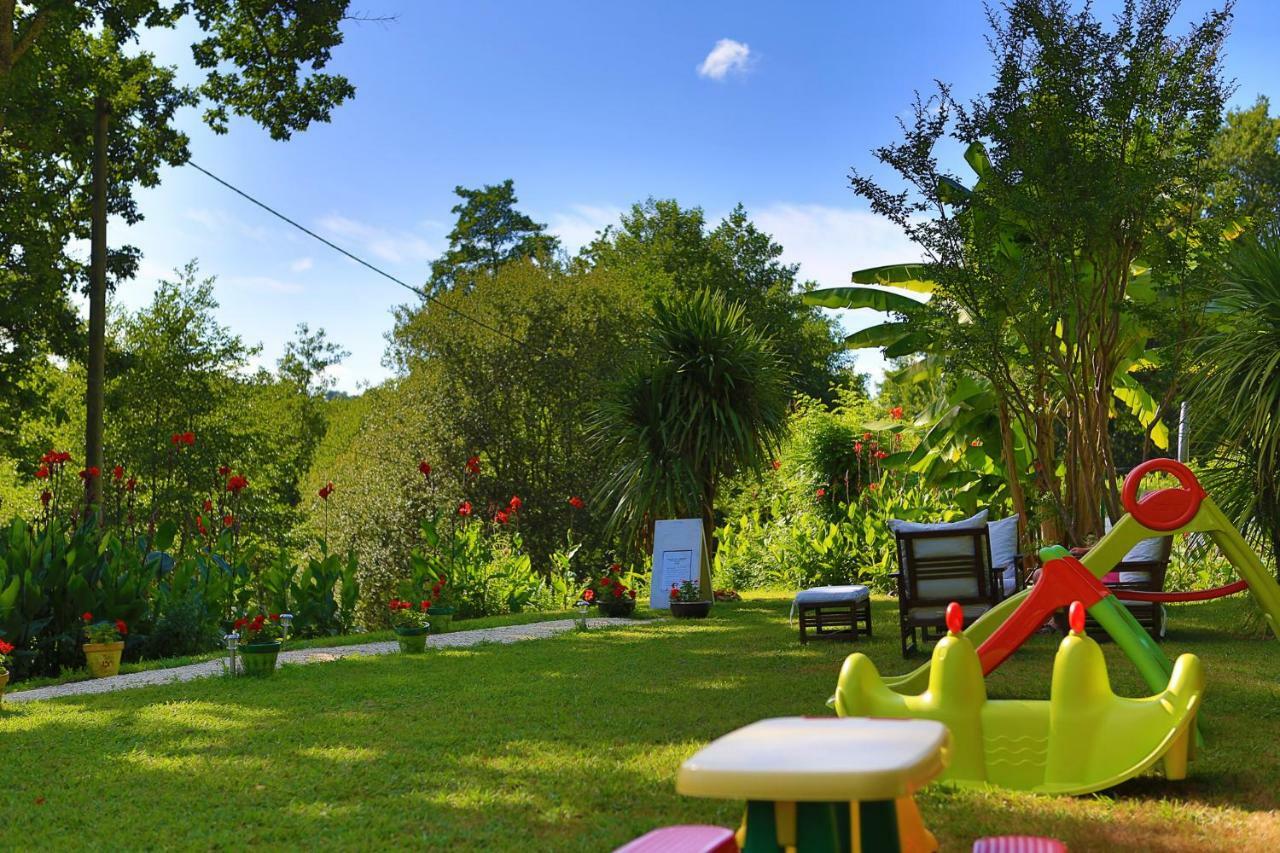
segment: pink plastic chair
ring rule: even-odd
[[[1001,836],[978,839],[972,847],[972,853],[1067,853],[1067,847],[1061,842],[1055,839],[1045,837],[1023,836]]]
[[[739,849],[733,831],[718,826],[702,825],[684,825],[655,829],[617,849],[613,853],[738,853]]]

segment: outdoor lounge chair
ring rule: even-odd
[[[979,525],[971,527],[909,532],[895,531],[899,568],[895,576],[899,609],[902,653],[904,657],[921,643],[945,633],[945,609],[952,600],[961,605],[967,624],[995,605],[1004,597],[1001,573],[992,567],[987,526],[985,520]]]
[[[1112,572],[1102,578],[1103,583],[1112,590],[1123,589],[1147,592],[1163,592],[1173,541],[1171,536],[1164,536],[1143,542],[1126,556],[1138,559],[1127,559],[1116,564]],[[1163,638],[1165,631],[1165,611],[1163,605],[1157,602],[1131,601],[1121,600],[1133,616],[1154,639]],[[1066,610],[1055,615],[1055,624],[1064,635],[1067,631]],[[1091,617],[1086,624],[1086,630],[1101,636],[1107,636]]]

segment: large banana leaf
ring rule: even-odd
[[[869,308],[880,311],[908,314],[920,307],[920,302],[904,295],[880,288],[858,287],[838,287],[810,291],[804,294],[804,300],[806,304],[829,308]]]
[[[926,277],[926,270],[923,264],[913,263],[906,263],[881,266],[854,271],[851,275],[851,282],[857,284],[875,284],[895,287],[915,292],[932,293],[937,285]]]
[[[886,346],[891,345],[906,336],[913,334],[909,323],[897,322],[887,322],[868,327],[846,336],[844,343],[846,348],[851,349]]]
[[[1169,431],[1165,424],[1157,419],[1158,405],[1138,381],[1126,373],[1118,373],[1115,378],[1114,395],[1129,408],[1130,412],[1136,416],[1142,426],[1150,429],[1152,441],[1159,448],[1166,451],[1169,447]]]

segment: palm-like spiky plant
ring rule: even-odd
[[[709,542],[714,528],[713,506],[720,481],[743,469],[760,468],[770,460],[784,429],[787,405],[785,372],[768,338],[746,320],[743,307],[707,290],[690,295],[675,295],[656,303],[647,356],[616,388],[597,413],[592,430],[601,450],[616,460],[612,472],[601,488],[601,505],[613,505],[612,525],[633,540],[658,517],[702,517]]]
[[[1203,341],[1200,351],[1207,376],[1198,388],[1199,410],[1210,417],[1206,425],[1215,444],[1214,459],[1205,475],[1206,486],[1247,533],[1269,545],[1274,557],[1280,561],[1280,236],[1272,234],[1240,242],[1229,257],[1224,281],[1215,301],[1221,319]]]

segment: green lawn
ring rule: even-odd
[[[708,740],[763,716],[822,713],[847,646],[797,643],[782,598],[721,605],[706,622],[662,622],[502,646],[484,646],[417,657],[381,656],[284,669],[271,681],[217,679],[96,696],[10,706],[0,715],[1,847],[78,849],[95,840],[120,848],[244,847],[606,850],[655,826],[684,822],[737,823],[739,805],[679,797],[672,786],[678,764]],[[979,834],[1031,832],[1058,836],[1075,851],[1115,849],[1280,849],[1280,748],[1280,644],[1247,627],[1248,600],[1174,608],[1166,651],[1194,650],[1204,658],[1210,685],[1201,721],[1208,743],[1186,782],[1137,781],[1101,796],[1067,799],[932,786],[919,796],[926,821],[948,850],[965,850]],[[1054,643],[1040,636],[990,680],[993,696],[1045,697]],[[889,673],[906,669],[896,652],[894,603],[875,603],[876,640],[859,644]],[[1117,691],[1138,694],[1139,680],[1113,647],[1106,646]]]

